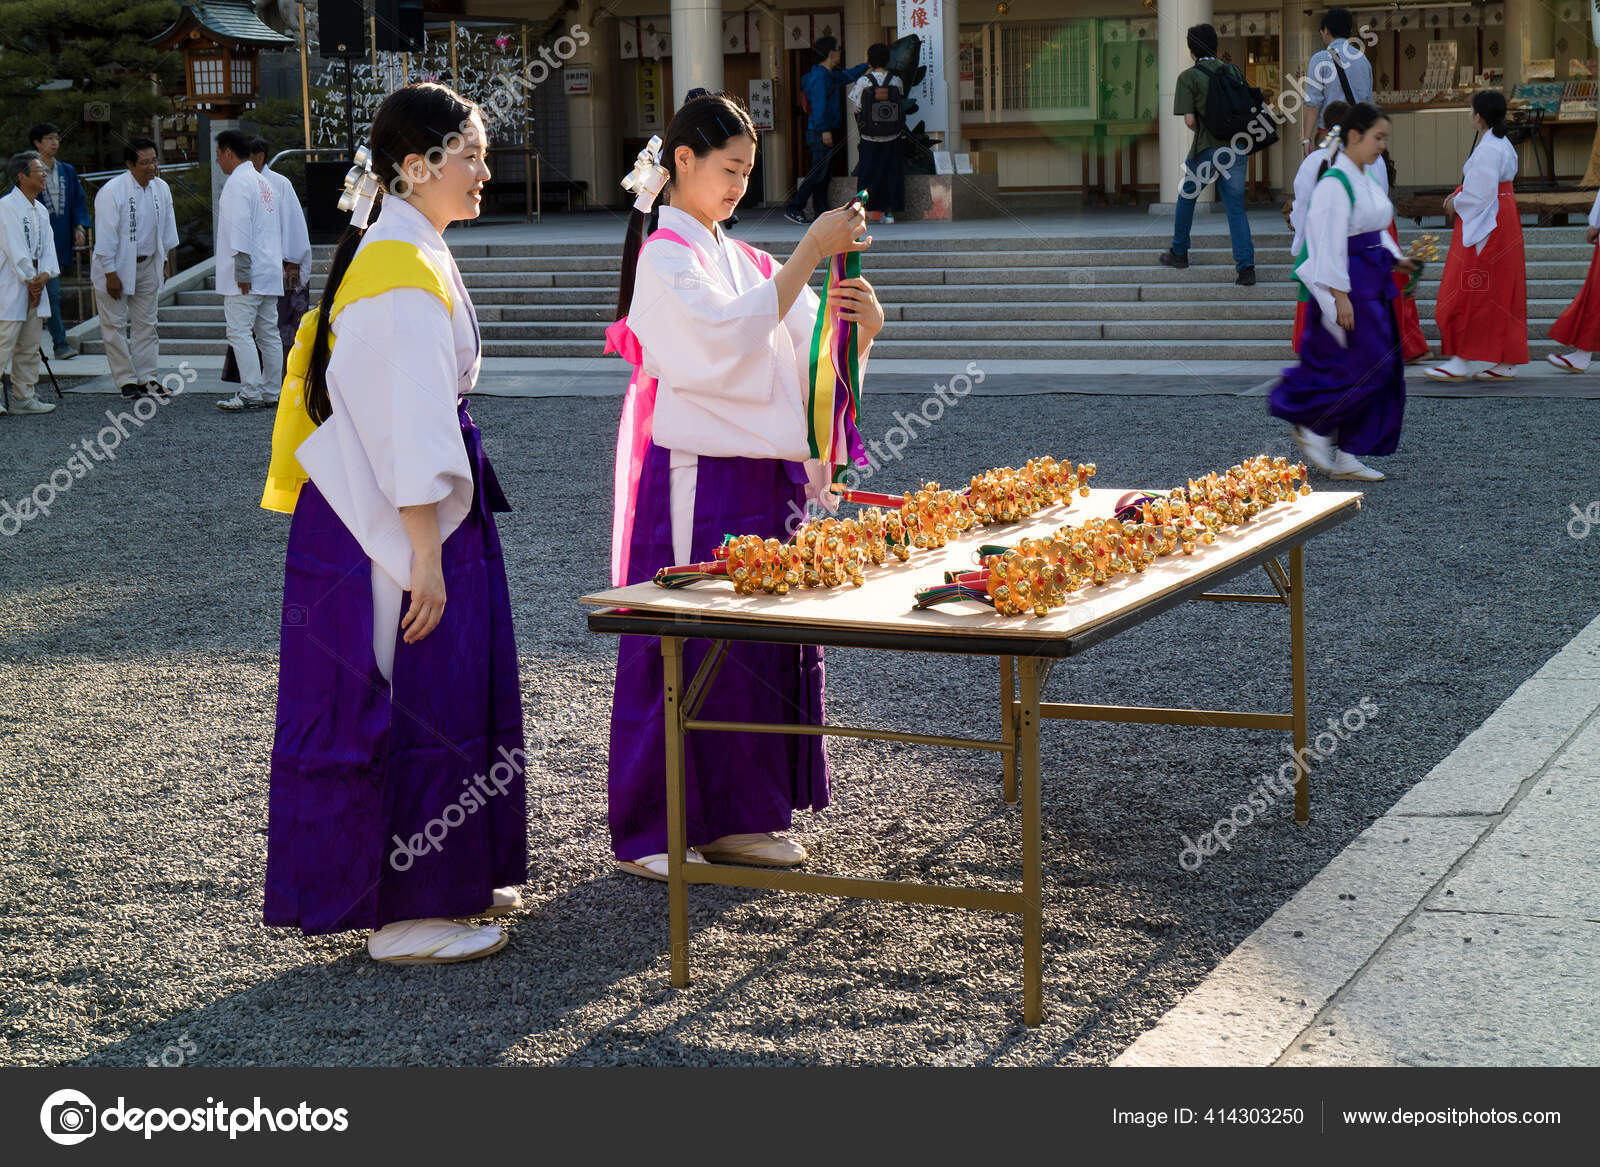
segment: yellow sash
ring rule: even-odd
[[[270,465],[261,504],[264,509],[293,514],[301,487],[309,478],[294,454],[316,428],[305,404],[305,386],[321,304],[303,316],[288,358],[274,425]],[[401,287],[416,287],[436,295],[453,312],[452,298],[445,279],[416,244],[399,240],[378,240],[361,249],[350,264],[333,300],[332,321],[351,303]],[[330,355],[336,337],[331,331],[328,338]]]

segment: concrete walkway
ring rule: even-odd
[[[1115,1065],[1595,1066],[1600,1063],[1600,711],[1600,625],[1598,618],[1522,686],[1477,730],[1230,955],[1185,999],[1116,1059]]]

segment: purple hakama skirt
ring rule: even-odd
[[[1268,397],[1270,414],[1334,439],[1339,447],[1355,455],[1387,455],[1397,448],[1405,404],[1404,365],[1392,300],[1397,295],[1391,275],[1396,261],[1382,244],[1382,231],[1352,235],[1347,242],[1354,327],[1347,332],[1348,347],[1342,347],[1322,324],[1322,312],[1314,299],[1307,304],[1306,324],[1300,339],[1300,364],[1286,369]]]
[[[825,741],[816,736],[691,731],[685,737],[687,843],[695,847],[726,835],[786,830],[796,809],[823,809],[830,799]],[[627,861],[667,851],[663,665],[658,638],[623,636],[620,643],[611,726],[608,787],[612,845],[617,858]],[[708,561],[728,533],[784,539],[792,505],[805,512],[805,473],[799,464],[770,459],[699,457],[690,562]],[[763,723],[823,723],[824,666],[820,648],[733,643],[698,715],[701,719]],[[674,565],[670,514],[669,451],[651,444],[641,474],[626,584],[650,581],[658,569]],[[690,639],[684,643],[683,674],[687,685],[711,646],[707,639]]]
[[[419,643],[396,642],[391,684],[385,681],[374,656],[371,561],[312,482],[301,487],[287,547],[276,729],[271,765],[264,921],[314,934],[375,928],[403,919],[474,916],[491,905],[493,888],[522,884],[526,877],[525,756],[517,659],[505,570],[493,510],[509,510],[463,400],[458,413],[475,485],[472,509],[441,547],[447,604],[440,624]]]

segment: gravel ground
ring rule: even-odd
[[[374,966],[357,934],[309,939],[259,922],[285,520],[257,509],[270,417],[220,415],[206,397],[179,398],[0,548],[0,805],[6,837],[0,925],[0,1058],[18,1064],[615,1064],[1092,1064],[1110,1061],[1450,749],[1594,614],[1597,546],[1567,535],[1568,505],[1597,498],[1596,401],[1413,401],[1403,446],[1361,517],[1314,543],[1308,555],[1312,723],[1320,724],[1369,696],[1382,712],[1314,774],[1312,825],[1298,830],[1282,800],[1194,874],[1179,868],[1180,835],[1202,832],[1282,760],[1280,734],[1048,723],[1045,736],[1046,1024],[1031,1032],[1020,1023],[1020,923],[1012,917],[704,887],[691,893],[695,984],[681,993],[668,985],[664,886],[612,874],[604,817],[606,724],[615,641],[588,634],[576,597],[603,584],[615,399],[484,400],[474,407],[516,512],[504,517],[530,746],[528,903],[501,955],[468,965],[405,969]],[[970,398],[906,451],[900,486],[927,475],[949,481],[1039,452],[1097,461],[1104,485],[1167,485],[1264,449],[1287,453],[1286,435],[1255,399],[1074,397]],[[1015,813],[1001,802],[995,759],[891,743],[835,742],[835,805],[797,823],[816,870],[1002,885],[1019,873]],[[1061,666],[1050,686],[1053,699],[1286,707],[1286,616],[1257,606],[1189,605]],[[992,662],[829,650],[832,719],[994,733]],[[0,418],[0,498],[16,500],[98,430],[111,398],[71,397],[51,418]],[[870,403],[868,434],[914,396]]]

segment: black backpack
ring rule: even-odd
[[[1210,135],[1225,143],[1231,141],[1237,134],[1246,133],[1251,139],[1250,153],[1276,142],[1278,137],[1273,119],[1267,111],[1265,99],[1260,89],[1249,86],[1237,68],[1231,64],[1223,64],[1218,69],[1206,71],[1209,79],[1206,105],[1202,120]]]
[[[884,86],[876,85],[870,73],[865,76],[869,84],[862,94],[862,101],[857,113],[857,125],[862,136],[876,138],[898,138],[905,127],[905,117],[899,92],[887,83],[892,77],[886,74]],[[878,100],[875,95],[879,89],[885,89],[889,96],[884,100]]]

